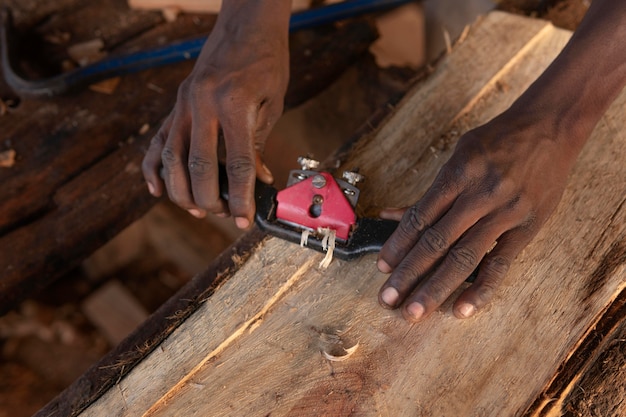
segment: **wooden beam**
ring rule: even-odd
[[[377,303],[377,292],[386,277],[376,270],[374,255],[350,262],[335,260],[326,271],[316,267],[323,255],[272,237],[252,251],[247,261],[208,288],[202,303],[157,347],[80,415],[89,416],[241,415],[304,416],[520,415],[529,408],[609,307],[624,292],[626,265],[618,244],[626,239],[626,143],[624,139],[626,93],[622,93],[600,122],[578,160],[559,207],[532,243],[521,253],[489,308],[469,320],[455,320],[448,303],[419,325],[408,325],[396,311],[383,310]],[[375,211],[375,207],[410,204],[424,192],[464,131],[485,122],[508,107],[549,64],[571,35],[544,22],[495,12],[473,27],[466,41],[440,63],[433,74],[405,97],[381,128],[356,143],[342,167],[359,166],[368,179],[361,193],[366,213]],[[330,361],[325,353],[336,356],[355,346],[356,350],[343,361]],[[122,377],[123,362],[117,367]]]

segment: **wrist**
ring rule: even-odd
[[[269,33],[275,36],[281,36],[286,38],[288,34],[289,21],[291,14],[291,0],[224,0],[216,24],[216,29],[223,31],[226,34],[237,37],[241,32],[248,33],[252,32],[259,33]]]

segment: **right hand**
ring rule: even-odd
[[[203,217],[208,213],[224,216],[232,214],[238,227],[244,229],[251,224],[255,212],[254,193],[255,176],[265,183],[273,183],[273,176],[261,159],[266,139],[273,126],[282,113],[289,72],[288,29],[289,9],[283,23],[267,22],[269,11],[262,5],[252,5],[231,6],[234,11],[223,10],[197,61],[192,72],[179,87],[176,104],[152,141],[142,164],[143,174],[152,195],[160,196],[165,188],[171,200],[197,217]],[[218,175],[218,138],[222,132],[226,154],[225,161],[229,186],[229,202],[220,198]]]

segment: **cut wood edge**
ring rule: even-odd
[[[315,261],[315,257],[311,257],[282,285],[278,288],[276,292],[257,313],[243,322],[240,327],[234,330],[231,334],[203,359],[199,361],[195,367],[186,375],[149,409],[142,416],[147,417],[152,415],[172,398],[184,386],[189,383],[190,379],[210,361],[231,345],[243,334],[253,332],[258,326],[268,312],[283,296],[313,265]]]

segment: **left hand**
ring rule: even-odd
[[[476,281],[462,292],[452,308],[456,317],[463,318],[471,316],[490,301],[516,256],[527,245],[555,208],[565,187],[568,174],[576,156],[576,152],[567,152],[564,146],[568,138],[554,138],[551,133],[556,130],[545,120],[524,120],[509,111],[485,125],[467,133],[460,139],[450,160],[443,166],[434,182],[421,199],[410,208],[387,210],[381,213],[382,217],[400,220],[399,226],[380,252],[378,266],[381,272],[392,274],[379,292],[379,301],[385,308],[403,307],[402,312],[407,321],[417,321],[434,311],[478,268]]]

